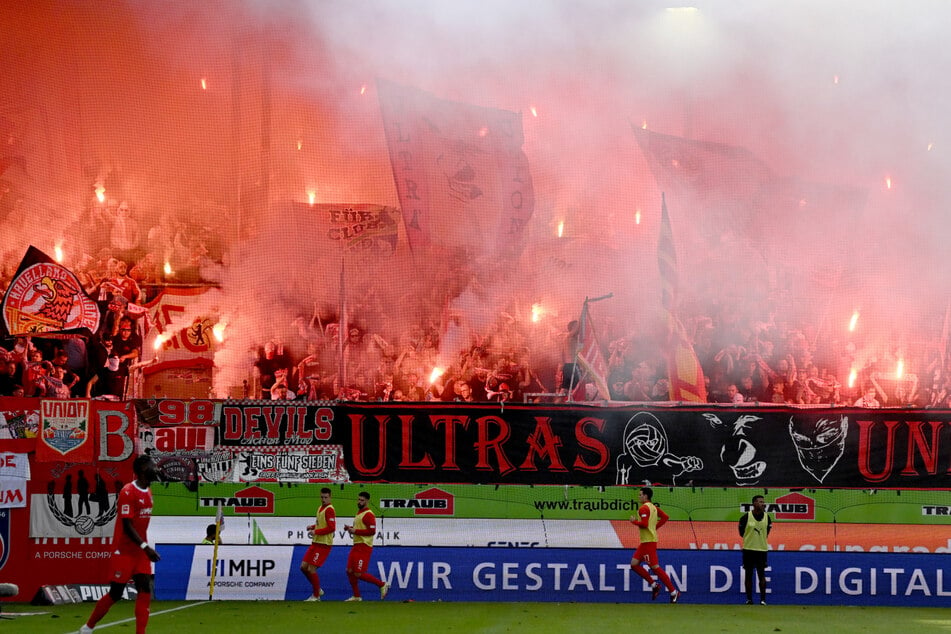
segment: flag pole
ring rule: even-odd
[[[585,344],[587,327],[589,327],[589,304],[613,298],[613,292],[601,296],[593,298],[586,297],[584,301],[579,326],[577,342],[572,353],[572,373],[570,382],[567,402],[572,402],[573,394],[575,387],[575,377],[580,374],[575,370],[578,367],[580,350]]]
[[[213,550],[213,562],[209,587],[209,600],[213,600],[218,557],[218,551],[220,540],[220,533],[223,520],[223,508],[220,502],[217,507],[216,518],[215,540]]]
[[[570,403],[573,402],[573,395],[575,387],[575,379],[578,374],[577,368],[578,364],[578,352],[583,340],[584,331],[587,319],[588,307],[589,299],[586,297],[583,303],[583,307],[580,315],[578,333],[571,354],[571,366],[570,364],[571,374],[566,402]]]

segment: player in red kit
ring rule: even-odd
[[[669,517],[666,513],[652,503],[653,490],[649,487],[644,487],[640,489],[639,498],[640,505],[637,516],[631,516],[630,521],[638,527],[640,536],[640,543],[631,560],[631,569],[651,585],[652,600],[656,599],[660,591],[660,583],[653,580],[649,571],[642,566],[640,562],[645,562],[669,591],[671,603],[677,603],[681,594],[673,585],[667,574],[660,566],[657,559],[657,530],[667,522]]]
[[[160,558],[158,554],[147,542],[147,531],[152,513],[153,503],[150,485],[156,478],[156,468],[150,456],[140,455],[132,462],[135,480],[122,488],[116,501],[117,518],[113,540],[115,548],[109,562],[110,578],[110,591],[98,600],[90,617],[80,630],[80,634],[90,634],[95,626],[122,596],[125,585],[131,578],[134,582],[137,593],[135,605],[136,634],[144,634],[149,618],[152,589],[152,562],[157,562]]]
[[[345,529],[353,538],[353,545],[348,557],[347,568],[347,574],[354,594],[347,601],[362,601],[358,585],[360,580],[369,582],[380,588],[380,600],[385,599],[391,586],[368,573],[369,564],[372,552],[373,541],[376,530],[376,522],[374,514],[368,507],[370,494],[362,491],[358,495],[357,505],[359,510],[355,516],[353,525],[346,525]]]
[[[336,531],[335,510],[331,503],[331,488],[323,487],[320,492],[321,506],[317,509],[315,524],[307,527],[308,532],[312,534],[312,543],[304,555],[300,569],[311,584],[313,591],[306,601],[319,601],[324,592],[321,588],[317,569],[323,566],[329,556],[332,547],[334,531]]]

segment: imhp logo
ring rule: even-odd
[[[237,492],[231,497],[200,497],[199,502],[201,507],[214,507],[220,506],[233,508],[235,514],[247,513],[252,514],[274,514],[274,493],[257,486],[252,486]]]
[[[217,562],[216,577],[267,577],[269,572],[276,568],[276,564],[275,560],[267,559],[219,559]],[[206,561],[206,573],[210,578],[212,570],[212,560]]]
[[[380,498],[380,509],[414,509],[414,515],[429,515],[452,516],[454,512],[454,495],[434,487],[418,493],[412,499],[400,498]]]
[[[766,512],[773,514],[777,520],[794,520],[811,521],[815,519],[815,500],[799,493],[794,492],[779,497],[773,502],[766,504]],[[745,503],[741,505],[742,512],[748,512],[752,510],[752,503]]]

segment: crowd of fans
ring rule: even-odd
[[[431,280],[408,281],[407,295],[417,303],[407,313],[433,316],[400,323],[390,317],[391,307],[371,284],[359,290],[360,303],[352,308],[343,333],[332,309],[296,321],[298,336],[291,341],[264,340],[249,364],[241,398],[377,401],[506,401],[563,402],[572,398],[583,400],[606,400],[573,361],[579,344],[577,322],[567,319],[542,329],[516,310],[501,312],[493,323],[450,350],[447,341],[460,339],[458,326],[445,301],[476,279],[459,263],[436,291]],[[93,337],[56,339],[20,337],[0,342],[0,396],[95,397],[120,399],[132,397],[134,372],[142,354],[144,304],[168,282],[202,283],[199,272],[203,261],[221,261],[224,245],[203,227],[164,216],[150,228],[139,224],[127,204],[110,201],[92,207],[77,232],[88,248],[71,268],[89,295],[100,304],[102,327]],[[839,341],[820,338],[806,326],[789,323],[773,309],[747,308],[743,318],[736,309],[708,309],[682,315],[705,375],[708,399],[711,403],[928,407],[951,407],[951,382],[944,341],[899,360],[896,351],[871,354],[846,337]],[[606,379],[612,401],[639,402],[669,401],[665,333],[632,331],[626,324],[599,324]],[[4,290],[13,275],[8,263],[0,279]]]

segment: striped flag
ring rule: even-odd
[[[580,331],[581,349],[577,355],[577,362],[584,370],[578,382],[573,389],[571,396],[571,401],[581,401],[588,400],[586,394],[586,386],[589,382],[594,384],[598,393],[598,398],[605,400],[610,400],[610,395],[606,380],[607,366],[590,316],[590,312],[586,301],[583,309],[580,324]]]
[[[707,398],[703,371],[686,331],[676,314],[676,303],[679,283],[676,254],[665,196],[662,193],[662,213],[657,252],[662,290],[662,304],[666,310],[668,321],[667,359],[669,388],[669,398],[673,401],[706,402]]]

